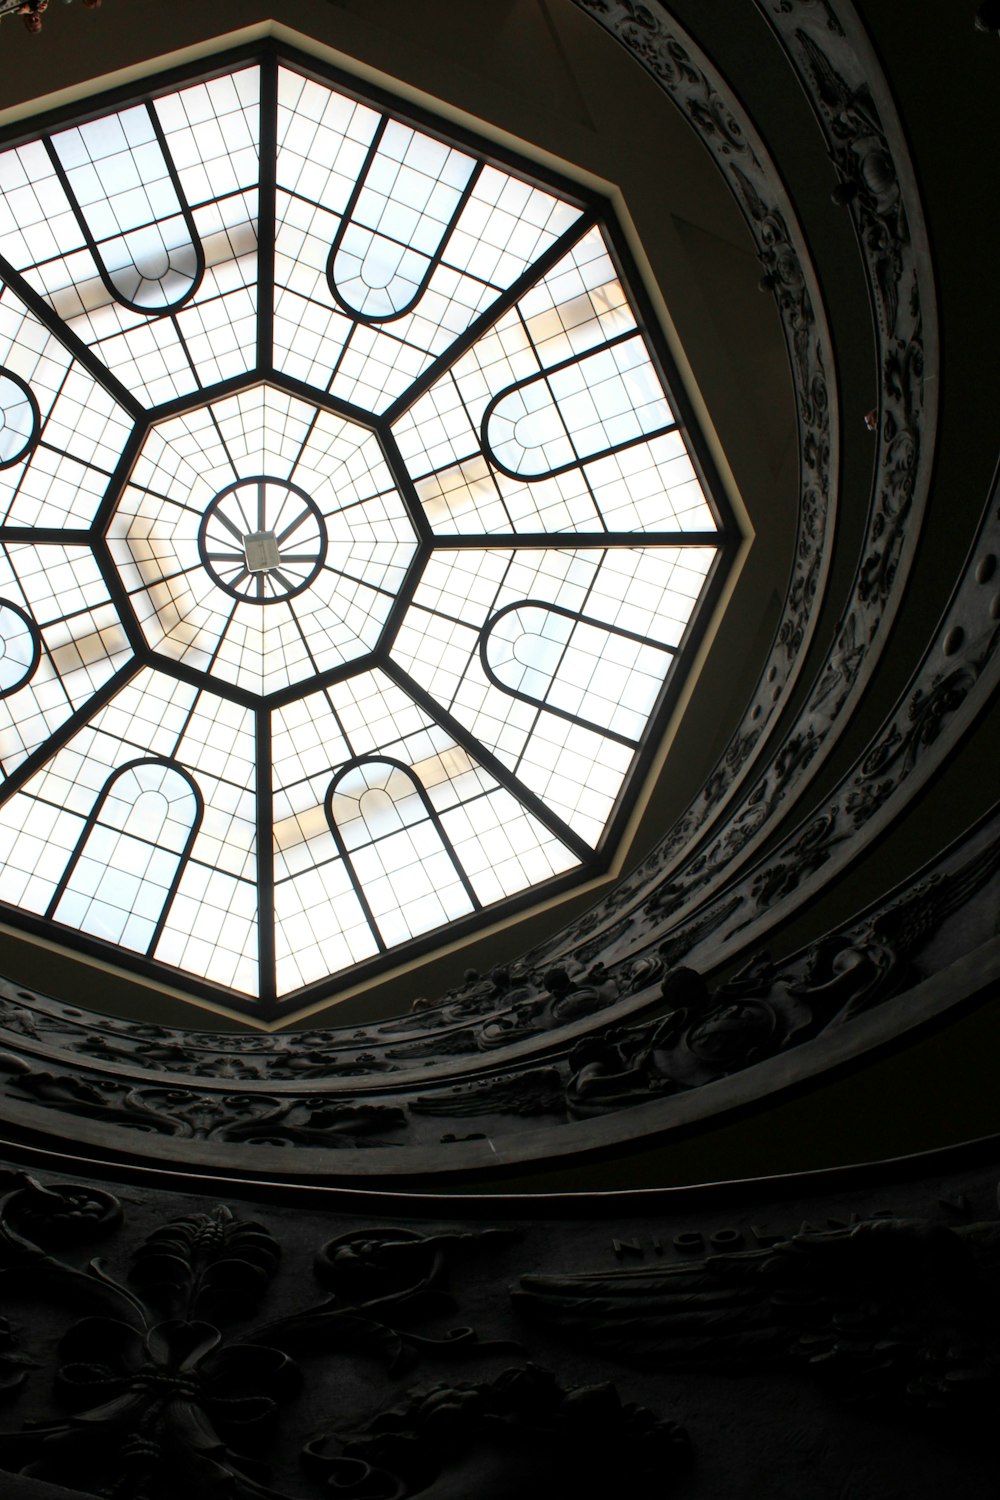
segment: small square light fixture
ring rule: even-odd
[[[244,535],[243,542],[247,570],[252,573],[265,573],[277,567],[280,561],[280,554],[274,530],[259,530]]]

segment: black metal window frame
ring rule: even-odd
[[[45,137],[45,147],[48,158],[69,202],[84,241],[93,257],[99,276],[110,296],[123,307],[144,317],[150,318],[178,312],[196,295],[201,286],[205,271],[204,249],[169,147],[150,100],[136,101],[137,106],[144,105],[178,203],[179,212],[185,223],[194,257],[195,267],[187,290],[178,298],[150,304],[137,303],[122,294],[107,266],[101,245],[110,239],[123,239],[164,222],[162,216],[137,225],[116,235],[104,236],[100,241],[95,237],[87,215],[79,200],[53,138],[58,132],[52,132]]]
[[[397,758],[383,755],[369,755],[354,758],[339,767],[330,782],[324,800],[326,819],[341,858],[353,884],[356,896],[381,952],[390,951],[383,939],[378,921],[365,892],[365,884],[358,876],[351,851],[338,824],[334,809],[334,800],[341,782],[353,771],[369,766],[387,766],[405,776],[412,785],[469,899],[474,912],[481,912],[483,907],[456,852],[448,833],[423,784],[412,768]],[[378,843],[379,839],[371,839],[370,844]]]
[[[41,659],[42,645],[41,634],[37,624],[30,614],[14,601],[6,597],[0,597],[0,610],[8,610],[18,618],[28,634],[31,644],[31,652],[28,662],[20,665],[21,669],[19,677],[12,683],[5,687],[0,684],[0,699],[10,696],[32,679]]]
[[[101,814],[116,782],[139,766],[160,765],[177,775],[188,785],[194,797],[195,813],[181,852],[167,851],[177,859],[177,865],[171,882],[165,893],[154,931],[143,956],[147,958],[155,951],[177,892],[202,821],[204,812],[204,798],[196,780],[185,767],[166,757],[152,755],[133,758],[119,766],[109,775],[84,821],[83,826],[45,911],[45,919],[61,927],[56,912],[87,846],[90,836],[101,820]],[[152,843],[151,848],[161,849],[160,845]],[[141,842],[146,842],[134,834],[129,834]],[[66,927],[62,930],[76,932],[73,928]]]
[[[594,617],[545,601],[526,598],[505,605],[491,615],[479,635],[479,654],[484,673],[492,684],[510,696],[554,714],[582,728],[591,729],[632,749],[637,748],[639,741],[558,706],[542,698],[504,682],[489,659],[489,642],[497,623],[507,615],[526,608],[540,609],[636,643],[644,645],[673,657],[677,655],[676,648],[629,630],[608,624]],[[550,687],[555,682],[572,638],[572,631],[561,649],[559,661],[550,675]]]

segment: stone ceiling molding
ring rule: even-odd
[[[933,1500],[951,1490],[960,1453],[963,1496],[976,1500],[996,1494],[988,1415],[1000,1365],[1000,1334],[992,1308],[998,1283],[996,1165],[929,1160],[915,1182],[883,1171],[844,1182],[819,1173],[759,1185],[755,1203],[707,1189],[608,1195],[603,1215],[571,1199],[538,1211],[524,1197],[492,1203],[474,1226],[439,1199],[430,1223],[406,1200],[278,1193],[259,1206],[178,1192],[175,1181],[84,1183],[50,1160],[35,1172],[0,1167],[0,1264],[18,1317],[2,1323],[0,1456],[8,1500],[61,1500],[68,1494],[198,1500],[274,1500],[341,1492],[372,1500],[454,1496],[599,1499],[618,1492],[643,1500],[765,1492],[775,1500],[801,1496],[803,1470],[822,1475],[825,1493]]]
[[[772,708],[793,684],[782,676],[779,659],[784,642],[797,636],[786,612],[745,720],[694,805],[601,908],[595,908],[543,951],[554,960],[585,936],[592,951],[603,927],[612,941],[622,934],[622,923],[656,891],[657,912],[676,919],[729,882],[736,863],[744,863],[773,831],[776,814],[804,791],[837,741],[833,729],[860,699],[874,671],[913,562],[927,498],[934,448],[938,353],[936,303],[927,236],[914,173],[884,80],[867,43],[860,54],[826,0],[758,6],[777,31],[821,124],[841,180],[838,192],[850,205],[876,318],[879,371],[878,453],[865,546],[831,648],[793,728],[751,786],[746,785],[752,765],[763,758],[763,739],[752,762],[753,729],[767,700]],[[575,0],[636,55],[673,97],[679,41],[655,6]],[[760,188],[726,152],[720,161],[752,230],[769,221]],[[781,258],[776,272],[761,254],[780,309],[800,272]],[[800,402],[803,373],[793,340],[790,345]],[[688,98],[679,106],[697,121],[699,108]],[[769,746],[779,737],[780,715],[773,716]],[[794,609],[797,585],[794,577],[784,607]],[[803,487],[803,515],[811,509],[807,481]],[[891,124],[884,124],[876,97]]]
[[[350,1043],[332,1033],[308,1035],[308,1047],[290,1037],[228,1038],[106,1020],[96,1025],[70,1007],[3,985],[0,995],[0,1113],[42,1132],[60,1131],[82,1144],[127,1155],[139,1130],[146,1157],[238,1171],[251,1147],[254,1170],[293,1170],[297,1176],[362,1173],[386,1179],[565,1156],[670,1134],[730,1114],[932,1025],[944,1012],[970,1002],[1000,979],[1000,941],[992,931],[1000,883],[1000,815],[995,814],[903,887],[800,951],[777,963],[761,954],[726,983],[712,987],[687,967],[664,976],[660,1014],[621,1020],[539,1051],[554,1006],[587,1004],[588,986],[546,976],[507,997],[535,1054],[498,1067],[488,1017],[478,1026],[473,1019],[488,987],[473,983],[454,1001],[451,1036],[422,1032],[420,1015],[359,1031]]]
[[[725,80],[664,8],[624,0],[572,0],[637,60],[680,110],[718,166],[743,215],[764,271],[764,283],[774,296],[787,347],[797,404],[800,483],[799,518],[793,565],[773,646],[737,730],[696,801],[675,823],[665,839],[616,890],[616,901],[629,890],[643,891],[651,879],[661,878],[673,860],[687,856],[695,840],[722,817],[765,747],[805,661],[823,602],[836,519],[840,446],[839,411],[828,371],[836,367],[832,340],[817,276],[800,224],[767,147]],[[559,938],[577,939],[582,931],[574,926]]]

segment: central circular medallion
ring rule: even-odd
[[[291,482],[267,476],[239,480],[220,491],[206,507],[198,533],[198,549],[202,562],[214,581],[228,594],[243,601],[263,605],[293,598],[309,587],[323,566],[327,550],[327,530],[320,510],[306,491]]]

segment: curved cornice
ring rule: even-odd
[[[896,121],[887,88],[868,45],[860,48],[825,3],[759,4],[793,63],[823,130],[840,179],[838,192],[849,203],[876,319],[879,444],[865,538],[852,589],[825,660],[814,672],[810,695],[788,730],[776,711],[805,662],[808,634],[799,642],[800,576],[793,577],[771,654],[741,725],[693,807],[610,899],[606,921],[616,936],[632,912],[654,899],[659,919],[675,922],[731,883],[737,867],[747,862],[824,764],[840,721],[849,715],[872,679],[915,555],[933,465],[938,353],[936,302],[926,232],[913,168]],[[692,99],[689,63],[679,97],[677,56],[691,56],[656,8],[625,1],[577,0],[647,67],[694,121],[702,116]],[[804,332],[789,315],[790,295],[802,276],[800,264],[779,257],[773,265],[765,244],[761,258],[783,314],[802,420]],[[771,217],[760,191],[726,149],[717,156],[754,231],[766,230]],[[801,466],[799,567],[808,556],[815,451],[806,437]],[[585,937],[591,954],[602,923],[596,912],[560,936],[545,954],[554,959]],[[706,79],[703,90],[723,87]]]

